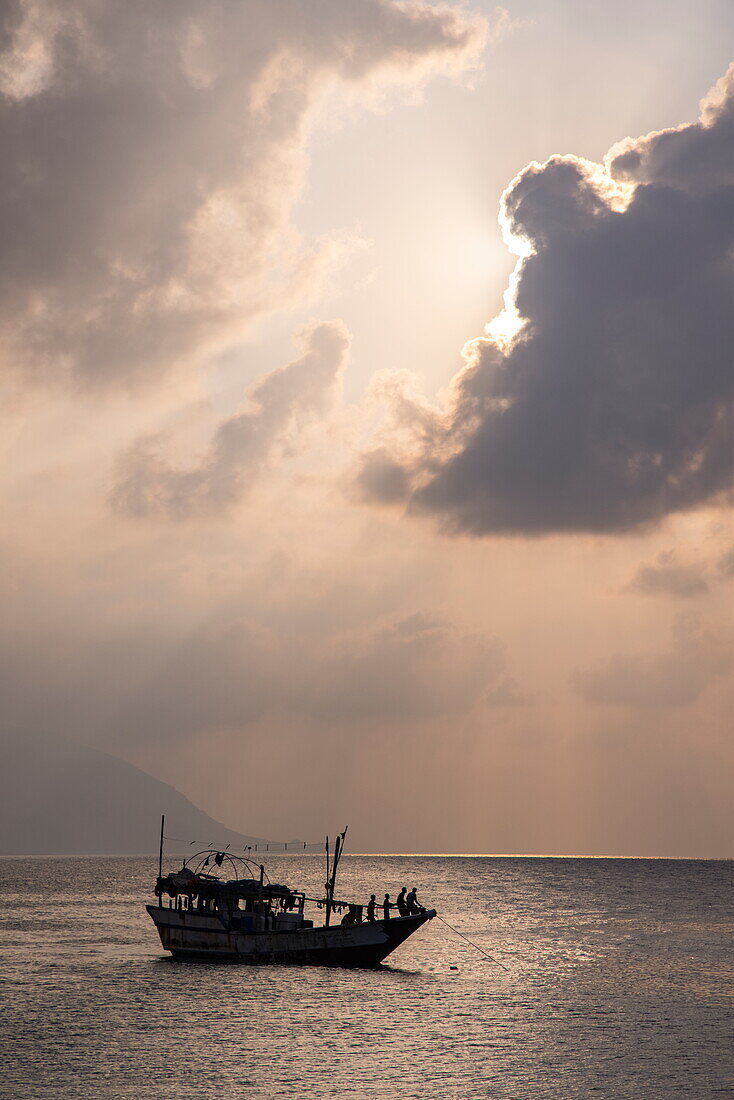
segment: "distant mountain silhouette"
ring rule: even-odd
[[[177,790],[127,763],[108,754],[55,737],[0,726],[0,854],[145,854],[157,851],[161,812],[166,814],[166,834],[184,841],[167,845],[170,850],[185,851],[188,839],[196,839],[205,845],[241,847],[263,841],[233,832],[202,812]]]

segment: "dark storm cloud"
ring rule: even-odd
[[[327,411],[349,348],[348,333],[340,322],[318,324],[303,335],[304,354],[285,367],[272,371],[251,390],[249,396],[250,409],[225,420],[217,427],[207,453],[199,466],[186,469],[172,467],[150,441],[142,441],[117,462],[115,485],[110,495],[111,506],[118,512],[137,517],[160,515],[172,519],[217,513],[241,498],[258,476],[276,444],[292,431]]]
[[[531,164],[514,180],[503,197],[503,217],[510,237],[523,242],[524,257],[516,274],[514,302],[524,326],[510,344],[479,338],[467,347],[467,366],[454,380],[446,406],[436,409],[428,431],[425,409],[406,399],[390,412],[394,421],[364,460],[358,483],[364,497],[378,503],[406,502],[411,511],[437,516],[448,529],[469,534],[628,531],[731,490],[734,468],[734,66],[705,101],[699,123],[625,143],[611,152],[606,169],[571,156],[553,157],[544,165]]]
[[[97,385],[150,379],[211,343],[232,338],[251,317],[305,289],[319,271],[320,253],[280,233],[301,178],[303,145],[311,108],[324,90],[337,81],[347,86],[420,79],[438,70],[464,65],[483,43],[484,22],[460,10],[423,3],[400,4],[390,0],[255,0],[131,0],[125,3],[91,0],[7,0],[0,15],[0,238],[3,242],[0,288],[1,346],[7,365],[42,378]]]
[[[577,671],[571,679],[575,690],[586,701],[601,704],[640,707],[679,707],[695,702],[707,687],[730,668],[732,656],[730,645],[711,634],[701,630],[696,620],[683,616],[676,625],[672,645],[668,651],[651,656],[625,652],[614,656],[606,663],[595,668]]]
[[[731,68],[716,84],[703,103],[699,122],[657,132],[636,140],[628,139],[612,149],[607,157],[613,175],[617,178],[638,182],[662,184],[696,192],[702,188],[731,187],[734,176],[734,97],[732,90],[734,75]]]
[[[709,591],[708,569],[704,562],[680,562],[672,551],[663,551],[653,563],[641,563],[625,587],[625,591],[646,595],[658,595],[691,598],[703,595]]]

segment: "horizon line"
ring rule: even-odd
[[[624,854],[554,853],[531,853],[523,852],[511,853],[489,852],[376,852],[344,852],[345,856],[355,858],[425,858],[502,859],[527,859],[542,860],[547,859],[665,861],[734,862],[734,855],[727,856]],[[25,852],[0,852],[0,859],[50,859],[157,858],[158,852]],[[287,851],[280,850],[261,853],[269,857],[323,857],[323,852]],[[170,853],[170,857],[180,853]]]

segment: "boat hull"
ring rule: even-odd
[[[256,932],[244,932],[228,929],[218,916],[147,904],[146,909],[157,927],[163,947],[175,957],[188,960],[234,962],[252,965],[317,965],[368,968],[377,966],[394,950],[421,926],[436,915],[433,909],[415,915],[348,926],[338,924],[328,927]]]

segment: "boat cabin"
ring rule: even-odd
[[[155,893],[163,907],[168,898],[168,908],[203,916],[214,915],[229,929],[247,932],[278,930],[294,930],[313,927],[313,921],[304,919],[305,894],[281,884],[266,882],[262,870],[259,878],[238,878],[226,880],[200,870],[193,870],[185,864],[179,870],[157,878]]]

